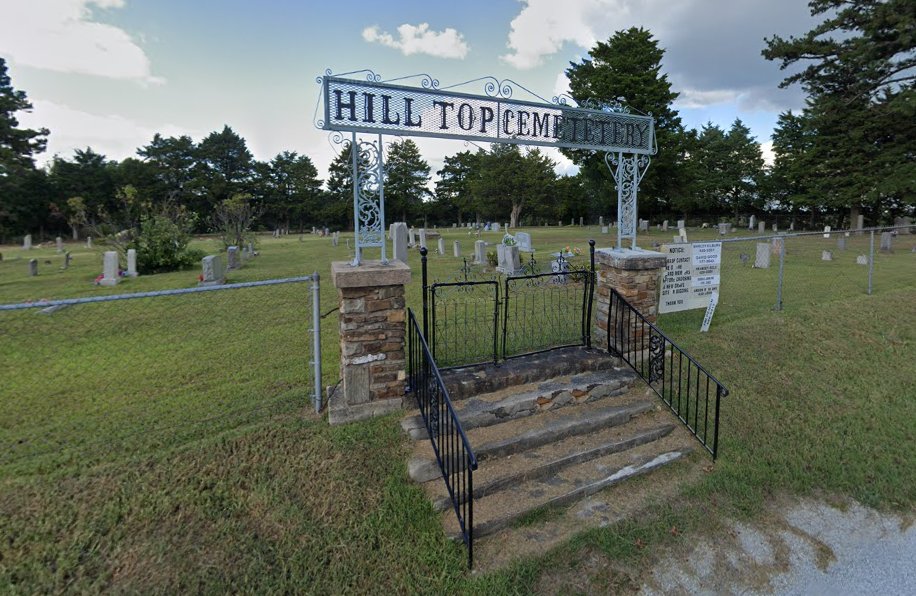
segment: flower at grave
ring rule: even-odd
[[[502,244],[508,246],[515,246],[517,243],[515,237],[510,234],[506,233],[503,238],[502,240]]]
[[[576,255],[581,255],[582,253],[581,249],[579,247],[575,247],[572,252]]]
[[[104,277],[104,276],[102,273],[95,278],[94,283],[95,285],[99,285]]]
[[[204,277],[203,274],[200,274],[196,277],[198,277],[198,281],[200,281],[200,282],[204,281]]]

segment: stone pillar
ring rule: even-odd
[[[659,292],[661,279],[665,269],[667,257],[662,253],[640,249],[617,249],[608,248],[595,250],[597,279],[595,296],[596,326],[593,337],[593,346],[602,349],[607,349],[609,323],[626,319],[626,312],[618,316],[611,308],[611,287],[615,290],[649,321],[654,323],[657,317]],[[641,327],[636,332],[629,330],[627,335],[638,341],[641,337]]]
[[[135,249],[127,249],[127,271],[126,275],[130,277],[138,277],[137,266],[137,253]]]
[[[329,423],[335,424],[353,421],[384,414],[402,407],[406,374],[405,342],[406,322],[405,286],[411,279],[410,267],[395,260],[384,266],[380,261],[365,261],[356,268],[345,262],[333,262],[331,268],[332,281],[337,289],[340,307],[339,324],[342,386],[329,402]]]

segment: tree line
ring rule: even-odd
[[[637,27],[618,32],[566,69],[572,99],[581,104],[615,105],[621,97],[628,109],[655,117],[658,150],[639,189],[640,217],[716,221],[757,213],[797,220],[799,224],[848,226],[862,213],[872,225],[889,222],[897,215],[913,215],[916,176],[916,114],[914,38],[916,23],[911,3],[901,0],[813,0],[810,11],[825,20],[803,37],[765,39],[764,57],[785,67],[806,66],[786,78],[782,86],[800,84],[808,97],[803,111],[781,113],[773,138],[774,165],[765,167],[759,143],[738,118],[725,129],[711,122],[697,130],[685,128],[674,105],[678,97],[662,68],[663,49],[649,31]],[[86,147],[69,158],[56,156],[46,168],[35,168],[33,157],[44,150],[49,131],[20,128],[15,113],[32,108],[24,92],[14,89],[0,57],[0,235],[4,241],[28,232],[54,236],[107,222],[115,227],[133,225],[144,212],[183,214],[185,228],[195,232],[215,231],[231,216],[260,228],[304,231],[312,226],[353,229],[352,155],[346,142],[322,181],[310,157],[286,150],[265,163],[254,159],[244,139],[228,126],[196,142],[188,136],[167,137],[157,134],[132,157],[116,162]],[[617,192],[602,153],[562,149],[579,170],[574,176],[557,176],[554,162],[540,150],[502,144],[463,150],[446,157],[433,186],[430,169],[413,140],[397,138],[384,146],[386,218],[433,226],[468,221],[507,221],[518,226],[616,215]]]

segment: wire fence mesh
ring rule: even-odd
[[[716,312],[716,318],[752,316],[766,310],[788,310],[912,285],[913,277],[907,273],[916,259],[910,258],[916,246],[916,226],[906,227],[777,234],[722,239],[719,293],[719,303]]]
[[[320,351],[316,351],[318,276],[301,277],[209,287],[0,306],[0,375],[4,380],[0,402],[0,475],[50,471],[61,466],[86,465],[141,452],[178,446],[302,407],[310,402],[319,406]]]

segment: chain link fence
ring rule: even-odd
[[[321,409],[321,364],[319,314],[319,279],[317,275],[206,287],[27,303],[0,305],[0,377],[4,378],[0,400],[0,475],[50,471],[63,466],[79,466],[189,443],[304,407],[309,399],[316,410]]]
[[[916,283],[916,226],[779,234],[717,239],[722,242],[720,271],[719,302],[716,317],[749,316],[766,309],[785,310],[910,286]]]

